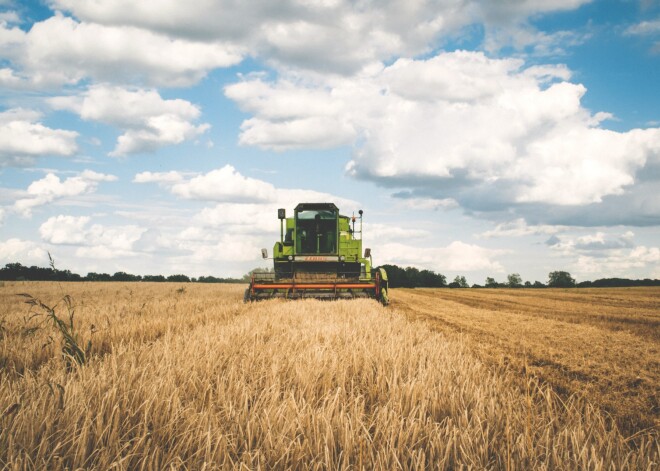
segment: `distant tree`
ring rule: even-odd
[[[445,276],[430,270],[419,270],[413,267],[402,268],[396,265],[390,265],[386,264],[381,266],[387,273],[389,286],[393,288],[400,287],[406,287],[410,288],[421,287],[443,287],[447,286]]]
[[[532,286],[535,288],[545,288],[546,286],[546,285],[539,281],[535,281]]]
[[[420,287],[442,287],[446,286],[446,278],[444,275],[435,273],[435,272],[428,270],[423,270],[419,272]]]
[[[499,286],[495,279],[491,277],[487,277],[485,283],[485,287],[488,288],[495,288]]]
[[[55,270],[55,279],[59,281],[80,281],[83,279],[79,274],[73,273],[69,270]]]
[[[471,288],[482,288],[484,287],[480,285],[475,283],[475,284],[472,285]]]
[[[400,287],[408,287],[406,273],[405,269],[395,265],[391,265],[385,264],[380,267],[386,270],[388,278],[389,286],[393,288]]]
[[[549,273],[548,287],[562,287],[564,288],[569,287],[575,287],[576,283],[575,279],[569,273],[565,271],[554,271]]]
[[[162,275],[147,275],[143,276],[142,280],[146,282],[165,282],[166,280],[164,276]]]
[[[116,273],[112,275],[111,280],[114,281],[139,281],[143,278],[139,275],[135,275],[124,272],[116,272]]]
[[[518,273],[508,274],[507,279],[508,279],[507,286],[511,288],[518,288],[522,286],[522,279],[521,277]]]
[[[166,278],[167,282],[190,282],[190,278],[188,276],[181,274],[174,274],[176,275],[171,275]]]
[[[202,283],[215,283],[222,282],[222,280],[213,276],[201,276],[197,278],[197,282]]]
[[[101,273],[89,272],[85,278],[85,280],[90,281],[111,281],[112,279],[111,275],[110,275],[106,273]]]
[[[532,283],[529,281],[525,281],[524,283],[524,287],[526,288],[530,288],[532,287]]]
[[[406,279],[406,283],[407,287],[411,287],[412,288],[421,286],[421,279],[420,272],[417,268],[411,267],[406,267],[405,269]]]
[[[453,282],[449,284],[450,289],[451,288],[469,288],[469,285],[465,277],[466,276],[461,276],[457,275],[453,281]]]

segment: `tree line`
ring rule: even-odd
[[[660,286],[660,280],[652,279],[635,280],[619,278],[605,278],[592,281],[583,281],[578,283],[568,271],[553,271],[548,274],[548,281],[544,283],[539,281],[523,281],[518,273],[508,274],[506,282],[497,282],[493,277],[487,277],[483,285],[475,284],[470,285],[465,276],[457,275],[452,282],[447,282],[447,278],[443,275],[429,270],[422,270],[412,267],[403,268],[396,265],[382,265],[387,273],[390,287],[404,287],[413,288],[417,287],[478,288],[548,288],[599,287]]]
[[[167,276],[161,275],[135,275],[121,271],[113,274],[90,272],[85,276],[73,273],[69,270],[62,270],[52,267],[45,268],[34,266],[26,267],[19,263],[8,263],[4,268],[0,268],[0,280],[7,281],[112,281],[120,282],[131,281],[156,282],[187,282],[210,283],[233,283],[246,281],[244,279],[228,278],[220,278],[212,276],[189,277],[183,274],[175,274]]]
[[[508,274],[506,282],[497,282],[493,277],[487,277],[483,285],[475,284],[470,285],[465,276],[457,275],[452,282],[448,282],[446,276],[430,270],[420,270],[414,267],[401,267],[391,264],[382,265],[387,273],[390,287],[395,288],[399,287],[414,288],[420,287],[443,288],[533,288],[612,287],[653,286],[660,286],[660,280],[654,279],[635,280],[620,278],[608,278],[578,282],[567,271],[554,271],[549,273],[547,283],[524,281],[518,273]],[[211,276],[189,277],[183,274],[163,275],[135,275],[121,271],[113,274],[90,272],[84,277],[69,270],[61,270],[52,266],[47,268],[34,266],[26,267],[19,263],[10,263],[0,270],[0,281],[108,281],[124,282],[128,281],[157,282],[235,283],[248,282],[252,272],[266,269],[255,269],[241,278],[222,278]]]

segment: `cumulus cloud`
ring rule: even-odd
[[[19,260],[23,263],[40,265],[48,260],[47,250],[40,245],[32,241],[23,240],[16,238],[11,238],[4,241],[0,241],[0,264],[12,263]]]
[[[187,219],[187,227],[182,231],[162,231],[154,239],[155,244],[168,250],[182,251],[201,260],[207,256],[214,260],[229,260],[231,250],[227,248],[235,246],[242,252],[233,252],[236,261],[254,260],[259,248],[270,245],[279,235],[279,227],[276,217],[278,208],[291,209],[301,202],[335,202],[346,215],[359,208],[359,204],[352,200],[327,193],[303,189],[281,188],[263,180],[245,176],[229,164],[209,172],[195,175],[172,171],[168,172],[142,172],[135,176],[133,183],[157,183],[179,198],[214,203],[204,207]]]
[[[195,215],[193,219],[194,223],[201,227],[224,228],[232,234],[265,234],[277,232],[278,227],[275,222],[278,208],[286,208],[290,210],[302,202],[333,202],[339,206],[341,211],[350,212],[350,208],[358,208],[358,203],[347,199],[324,193],[308,190],[274,189],[272,201],[264,201],[256,203],[239,202],[223,202],[210,207],[205,207]]]
[[[271,184],[261,180],[243,176],[230,164],[223,167],[194,177],[186,181],[175,183],[172,187],[172,193],[183,198],[210,201],[255,202],[267,202],[275,192],[275,187]]]
[[[191,85],[204,77],[209,70],[220,67],[225,67],[239,63],[243,56],[236,47],[217,41],[198,41],[173,38],[147,30],[125,25],[109,26],[78,21],[58,13],[51,17],[35,24],[26,33],[16,27],[10,28],[6,24],[0,25],[0,54],[10,60],[17,74],[12,73],[9,78],[21,77],[22,81],[29,85],[43,87],[77,83],[84,79],[126,83],[144,83],[153,85],[180,86]]]
[[[16,212],[26,217],[30,217],[34,208],[38,206],[41,206],[62,198],[78,196],[87,193],[94,192],[100,182],[109,181],[114,181],[118,178],[112,175],[99,173],[90,170],[86,170],[77,175],[61,180],[58,176],[52,173],[48,173],[44,178],[32,182],[28,187],[23,196],[16,200],[11,209]]]
[[[399,243],[375,243],[373,253],[380,263],[386,264],[391,263],[403,266],[413,266],[442,273],[451,272],[470,272],[477,271],[504,272],[503,266],[495,259],[506,252],[502,250],[492,249],[459,241],[455,241],[444,247],[429,246],[425,247],[408,245]]]
[[[440,36],[458,32],[462,27],[475,23],[485,24],[487,33],[524,26],[527,31],[532,30],[525,19],[539,13],[577,8],[590,0],[495,2],[476,0],[424,0],[416,2],[385,1],[356,3],[348,0],[318,1],[294,0],[277,0],[269,2],[236,2],[224,0],[209,0],[195,6],[178,2],[142,1],[136,4],[127,0],[92,2],[77,0],[54,0],[55,7],[72,13],[83,21],[77,28],[88,27],[122,28],[179,38],[191,42],[217,42],[241,45],[258,56],[280,66],[346,74],[354,73],[371,64],[402,56],[412,57],[426,52],[438,42]]]
[[[19,108],[15,108],[0,113],[0,166],[27,165],[31,164],[36,157],[50,155],[69,156],[77,151],[76,139],[79,133],[72,131],[50,128],[38,122],[42,117],[41,113]]]
[[[340,205],[353,207],[357,206],[356,202],[330,194],[311,190],[278,188],[266,181],[244,176],[231,165],[228,164],[219,169],[212,170],[206,173],[193,176],[174,171],[159,173],[143,172],[136,175],[133,181],[137,183],[157,182],[167,186],[174,195],[187,199],[228,203],[246,203],[259,204],[270,203],[276,207],[294,207],[298,202],[311,201],[333,201]],[[222,209],[227,208],[217,206]]]
[[[620,249],[611,251],[604,256],[595,256],[591,254],[581,254],[573,265],[573,269],[576,274],[593,279],[597,278],[616,277],[624,277],[637,278],[635,273],[642,269],[647,272],[653,273],[657,273],[660,268],[660,248],[656,247],[637,246],[631,249]]]
[[[452,198],[444,198],[440,199],[436,198],[428,198],[412,197],[408,194],[403,194],[399,193],[393,195],[397,204],[405,208],[423,211],[431,210],[436,211],[440,209],[451,209],[459,206],[456,200]]]
[[[200,239],[199,235],[196,237],[190,237],[190,234],[180,234],[172,240],[173,247],[181,251],[186,252],[191,259],[196,262],[218,261],[225,262],[245,262],[254,260],[259,252],[263,238],[253,235],[229,233],[217,233],[210,237]]]
[[[610,231],[598,231],[589,234],[553,236],[547,243],[553,253],[571,261],[570,271],[579,277],[591,279],[614,277],[621,277],[638,278],[640,273],[655,273],[660,267],[660,248],[656,247],[636,244],[634,239],[636,235],[631,231],[620,232]]]
[[[318,147],[331,140],[337,129],[351,129],[356,149],[346,171],[352,176],[375,181],[385,186],[410,188],[409,197],[452,199],[468,209],[481,210],[538,204],[557,206],[581,206],[600,202],[607,196],[624,194],[635,182],[635,173],[660,156],[660,129],[654,128],[616,132],[602,128],[602,122],[612,116],[606,113],[591,113],[580,105],[586,89],[582,85],[569,82],[570,72],[565,66],[537,66],[526,68],[520,59],[492,59],[479,52],[456,51],[421,60],[400,59],[391,65],[348,80],[334,77],[304,80],[288,77],[267,84],[260,78],[247,78],[242,83],[226,87],[226,94],[255,116],[244,123],[242,142],[275,149],[280,143],[269,130],[271,125],[279,127],[311,119],[310,112],[334,124],[319,129],[311,140],[308,135],[299,145]],[[287,109],[280,97],[289,97],[297,86],[309,106],[302,112],[295,106]]]
[[[165,145],[178,144],[186,140],[193,139],[208,130],[209,124],[194,124],[201,114],[199,108],[186,100],[176,99],[164,100],[156,90],[130,89],[106,85],[96,85],[80,96],[56,97],[48,100],[53,108],[73,111],[83,119],[102,122],[121,128],[125,132],[118,138],[116,148],[109,154],[114,156],[153,151]]]
[[[498,224],[494,229],[486,231],[479,236],[483,238],[506,237],[522,237],[530,235],[553,235],[566,228],[561,226],[545,225],[528,225],[526,221],[522,218],[519,218],[512,221]]]
[[[70,245],[79,246],[75,255],[82,257],[107,259],[134,255],[133,246],[147,229],[134,225],[112,226],[106,226],[99,224],[90,224],[92,218],[85,216],[78,217],[65,215],[51,217],[40,226],[39,232],[43,240],[54,245]]]
[[[610,251],[614,251],[622,249],[635,249],[634,234],[631,230],[621,234],[614,234],[597,231],[596,233],[577,236],[565,236],[559,237],[555,236],[548,240],[547,244],[555,250],[568,255],[573,255],[577,253],[584,254],[591,253],[591,257],[595,253],[600,252],[604,253]],[[605,256],[601,254],[600,257]]]
[[[581,250],[585,251],[590,250],[606,250],[626,248],[632,248],[634,233],[629,231],[615,238],[607,238],[603,232],[597,232],[596,234],[592,235],[583,236],[576,239],[574,246],[577,250]]]
[[[625,34],[630,35],[656,35],[660,34],[660,19],[656,20],[648,21],[643,21],[630,26],[625,30]]]
[[[133,182],[136,183],[159,183],[170,184],[179,182],[183,180],[185,175],[180,172],[176,171],[162,172],[154,172],[146,171],[135,175]]]

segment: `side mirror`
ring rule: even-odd
[[[286,213],[285,208],[282,208],[278,209],[278,219],[280,219],[281,220],[286,218]]]
[[[266,248],[262,248],[261,251],[263,260],[268,258],[268,252]]]
[[[364,258],[369,258],[371,255],[371,249],[369,248],[365,248],[364,254]]]

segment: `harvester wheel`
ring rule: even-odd
[[[383,287],[382,289],[381,287],[381,296],[380,300],[383,305],[384,306],[388,306],[389,302],[388,291],[387,293],[387,288]]]
[[[244,293],[243,303],[247,303],[251,301],[250,294],[250,288],[246,288],[245,292]]]

